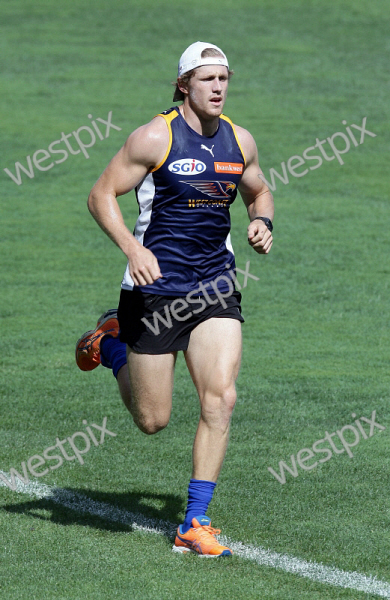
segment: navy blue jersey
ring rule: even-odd
[[[221,275],[229,276],[227,271],[235,268],[234,255],[230,240],[230,206],[236,198],[237,190],[245,165],[245,158],[231,121],[225,115],[220,115],[218,131],[209,137],[198,134],[185,121],[178,108],[174,107],[160,114],[166,121],[169,131],[169,145],[163,161],[153,169],[136,188],[136,195],[139,206],[139,215],[134,232],[135,238],[156,256],[163,276],[151,285],[139,286],[141,291],[169,296],[184,296],[198,288],[199,282],[206,284],[217,279]],[[134,285],[127,266],[121,286],[125,289],[133,289]],[[217,284],[222,293],[229,290],[228,283],[221,279]]]

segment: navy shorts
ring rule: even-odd
[[[216,295],[209,295],[209,303],[204,296],[192,297],[190,304],[186,301],[186,297],[175,297],[144,293],[137,289],[131,291],[122,289],[118,309],[118,317],[120,328],[120,340],[128,344],[133,351],[145,354],[165,354],[170,352],[187,350],[192,330],[203,321],[214,317],[225,318],[232,318],[244,322],[241,312],[241,293],[234,290],[231,295],[223,298],[223,305]]]

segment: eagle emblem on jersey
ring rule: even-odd
[[[192,181],[179,181],[182,183],[189,185],[194,188],[198,191],[213,198],[230,198],[232,194],[236,188],[236,184],[230,181],[212,181],[198,180],[194,182]]]

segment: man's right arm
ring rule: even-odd
[[[151,284],[162,276],[157,260],[153,253],[138,242],[125,225],[117,200],[118,196],[125,194],[135,188],[147,174],[151,170],[163,160],[169,143],[169,134],[165,121],[159,117],[136,130],[130,135],[125,144],[111,161],[90,192],[88,200],[88,208],[94,218],[102,229],[127,256],[129,263],[130,274],[136,285],[142,285]]]

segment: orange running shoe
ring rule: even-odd
[[[99,318],[95,330],[88,331],[77,341],[75,354],[78,367],[83,371],[90,371],[96,368],[101,362],[100,347],[100,343],[103,337],[108,334],[113,337],[117,337],[119,333],[119,326],[116,309],[111,309],[106,312]]]
[[[233,554],[232,550],[225,546],[220,545],[214,536],[220,534],[220,530],[212,528],[210,518],[204,515],[192,518],[192,527],[185,533],[181,533],[181,526],[178,527],[174,545],[173,551],[182,553],[193,552],[203,556],[213,557],[222,556],[229,556]]]

